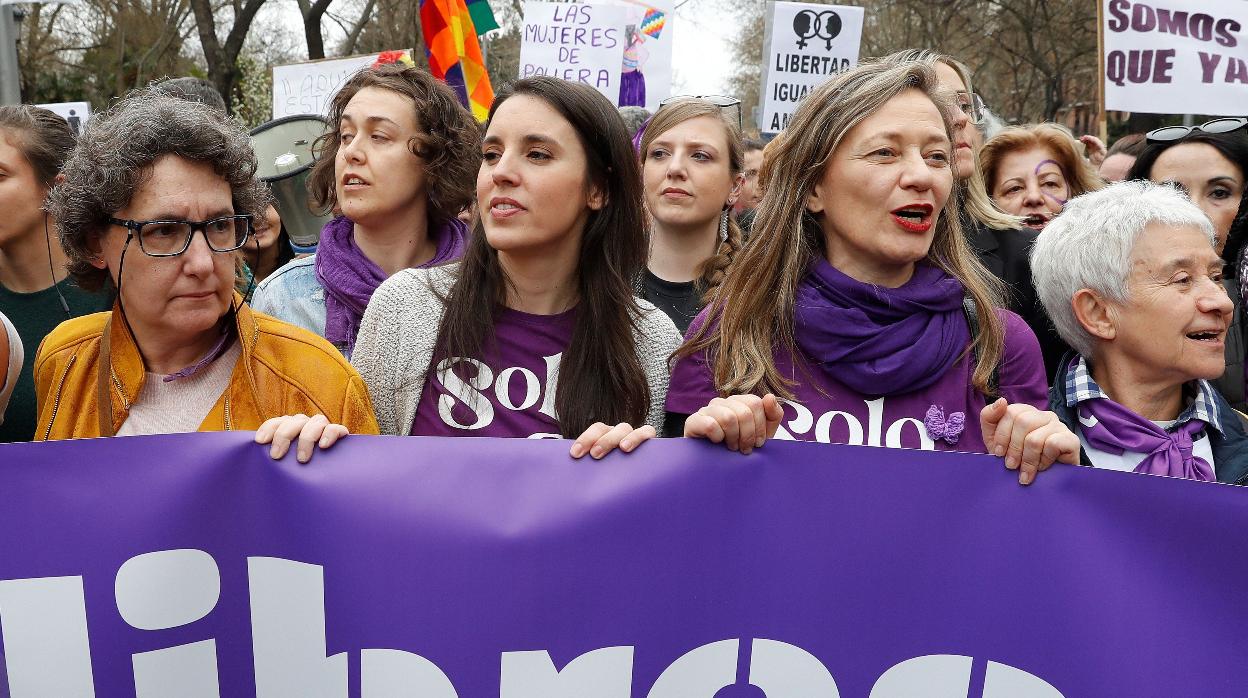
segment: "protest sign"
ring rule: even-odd
[[[641,106],[652,112],[657,110],[660,102],[671,94],[671,84],[673,69],[673,23],[674,15],[673,0],[605,0],[606,4],[620,5],[628,9],[624,35],[625,39],[619,106]]]
[[[764,77],[758,119],[759,130],[764,133],[778,133],[784,129],[801,99],[812,89],[834,76],[852,69],[857,65],[865,10],[857,7],[784,2],[774,2],[768,21],[764,46]]]
[[[621,78],[626,42],[626,29],[629,9],[616,5],[525,2],[519,72],[521,78],[544,75],[587,84],[595,88],[614,103],[618,103],[621,90]]]
[[[1241,116],[1248,113],[1248,3],[1243,0],[1202,0],[1199,4],[1187,0],[1102,0],[1106,109],[1150,113],[1181,113]]]
[[[381,53],[337,59],[321,60],[273,67],[273,119],[285,116],[307,114],[326,116],[329,110],[329,102],[340,87],[356,72],[375,63]],[[407,51],[394,53],[411,53]]]
[[[422,696],[429,698],[666,698],[971,696],[975,698],[1238,695],[1248,683],[1248,608],[1237,599],[1235,583],[1248,575],[1248,491],[1230,486],[1058,465],[1024,489],[996,457],[774,441],[746,457],[695,439],[662,439],[599,461],[569,459],[567,441],[351,436],[302,467],[289,457],[275,464],[248,433],[222,433],[0,445],[0,625],[9,697],[136,696],[303,698]]]
[[[66,102],[62,103],[41,104],[37,106],[54,112],[66,120],[77,134],[81,134],[83,127],[91,116],[90,104],[86,102]]]

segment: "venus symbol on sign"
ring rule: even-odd
[[[799,37],[797,43],[798,48],[805,48],[808,44],[808,39],[815,38],[821,38],[825,39],[827,51],[832,49],[832,41],[842,30],[842,20],[836,12],[829,10],[817,13],[811,10],[802,10],[794,17],[793,26],[795,34]]]

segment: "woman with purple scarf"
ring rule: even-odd
[[[667,401],[668,432],[682,427],[686,437],[706,438],[747,454],[769,438],[894,447],[987,452],[1002,456],[1024,485],[1055,461],[1076,462],[1079,440],[1046,407],[1042,359],[1036,337],[1018,316],[1001,308],[999,282],[977,261],[960,228],[952,167],[952,97],[941,89],[931,60],[865,64],[821,86],[802,103],[785,133],[770,148],[754,234],[677,354]]]
[[[400,269],[430,267],[458,259],[464,248],[468,228],[455,216],[471,202],[480,134],[478,125],[450,88],[421,69],[390,63],[358,72],[338,91],[332,102],[329,118],[333,128],[318,141],[318,159],[308,183],[316,205],[337,215],[323,229],[316,255],[286,263],[257,287],[252,305],[257,310],[322,335],[350,359],[363,313],[377,287]]]
[[[1059,333],[1076,351],[1065,358],[1050,390],[1050,407],[1080,438],[1083,462],[1101,468],[1237,484],[1248,484],[1248,437],[1244,416],[1236,412],[1209,382],[1223,374],[1225,341],[1234,307],[1222,283],[1223,263],[1216,250],[1217,234],[1209,219],[1179,189],[1140,181],[1128,181],[1074,199],[1040,235],[1032,253],[1033,278],[1040,297]]]

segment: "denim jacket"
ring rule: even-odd
[[[292,260],[278,269],[256,287],[250,304],[254,310],[306,329],[322,337],[325,333],[326,317],[325,292],[315,273],[315,255]],[[350,359],[345,345],[334,345],[346,358]]]

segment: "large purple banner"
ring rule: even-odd
[[[5,672],[0,693],[14,698],[83,696],[321,698],[407,696],[425,698],[695,698],[1241,696],[1248,692],[1248,605],[1238,587],[1248,579],[1248,492],[1226,486],[1059,466],[1025,489],[993,457],[775,442],[746,457],[698,441],[656,441],[600,462],[570,460],[565,441],[351,437],[307,466],[271,460],[247,433],[109,439],[0,447],[0,610]]]

